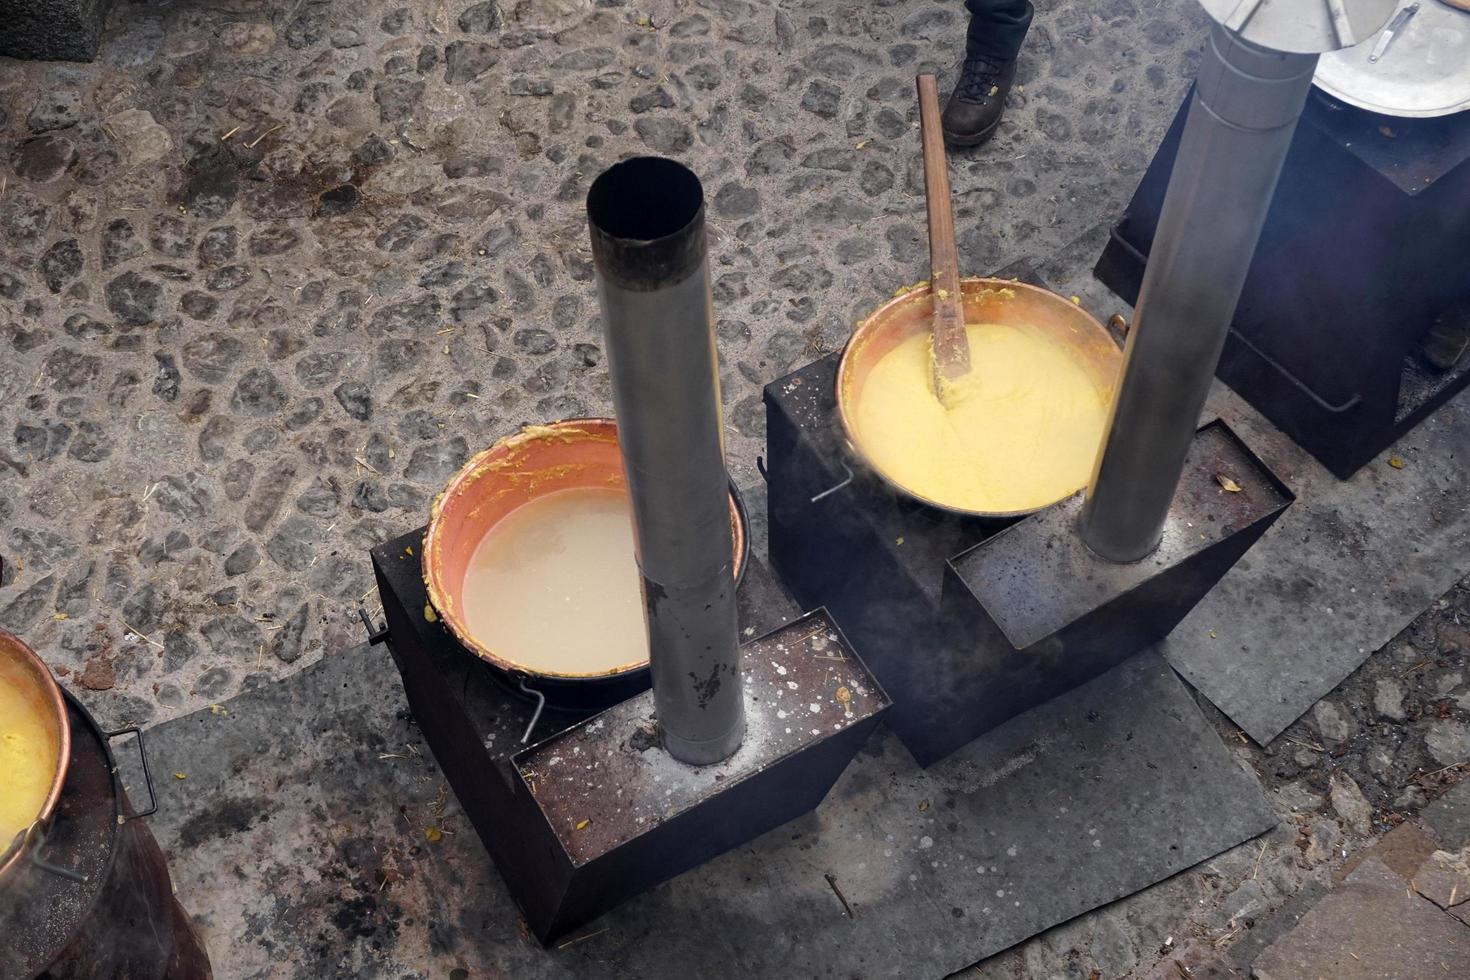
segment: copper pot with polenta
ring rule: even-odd
[[[45,664],[25,643],[0,629],[0,878],[21,859],[32,828],[46,823],[59,797],[70,755],[70,732],[61,691]]]
[[[953,512],[992,517],[1021,515],[1047,507],[1082,489],[1088,481],[1102,437],[1121,365],[1121,353],[1104,327],[1076,304],[1041,288],[1005,280],[970,278],[961,283],[971,370],[958,380],[935,382],[930,329],[933,300],[927,283],[904,291],[869,315],[854,331],[843,353],[837,377],[838,411],[849,445],[886,483],[924,503]]]

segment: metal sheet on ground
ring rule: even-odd
[[[1220,416],[1297,495],[1297,500],[1161,645],[1174,668],[1259,744],[1268,744],[1470,571],[1470,482],[1463,477],[1470,462],[1470,392],[1458,395],[1347,482],[1336,478],[1223,384],[1215,382],[1202,421]],[[1107,226],[1096,226],[1037,272],[1062,295],[1078,295],[1084,307],[1100,316],[1127,309],[1093,277],[1083,258],[1098,254],[1107,238]],[[1425,649],[1425,658],[1436,657],[1438,649]]]
[[[1253,777],[1235,763],[1175,675],[1154,651],[1000,728],[942,764],[922,772],[892,736],[877,736],[817,811],[632,901],[548,952],[526,936],[501,882],[408,718],[393,665],[382,649],[359,648],[332,656],[286,681],[261,686],[224,705],[157,727],[148,738],[162,797],[152,827],[169,854],[179,894],[199,919],[207,942],[242,977],[399,976],[506,975],[519,977],[942,976],[1088,910],[1143,888],[1266,830],[1275,821]]]
[[[1470,395],[1458,396],[1350,480],[1340,482],[1228,390],[1217,384],[1210,404],[1296,493],[1297,501],[1167,639],[1162,649],[1178,671],[1258,743],[1269,743],[1470,571],[1470,483],[1463,478],[1470,456]]]

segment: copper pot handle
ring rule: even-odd
[[[144,744],[142,730],[137,726],[130,726],[110,732],[103,732],[104,738],[110,743],[113,739],[130,734],[135,735],[144,778],[151,805],[146,810],[134,812],[130,815],[120,814],[118,820],[121,825],[133,820],[149,816],[157,812],[158,805]]]
[[[532,734],[545,708],[546,700],[544,693],[527,685],[525,677],[518,677],[519,687],[522,692],[534,696],[537,700],[536,707],[524,732],[520,744],[525,745],[529,743]]]
[[[814,504],[831,495],[845,488],[852,483],[855,477],[851,468],[843,461],[838,462],[845,474],[845,477],[841,481],[811,497],[809,502]]]
[[[139,756],[150,801],[150,808],[128,815],[119,813],[118,822],[122,824],[157,813],[158,805],[149,767],[141,729],[137,726],[130,726],[114,731],[101,733],[109,743],[114,739],[129,734],[136,735]],[[31,864],[41,871],[79,883],[86,883],[89,879],[87,875],[49,863],[41,856],[46,840],[46,829],[37,822],[27,833],[28,840],[22,846],[32,843],[31,835],[34,835],[34,846],[29,859]]]
[[[839,461],[839,465],[843,469],[845,476],[840,482],[818,493],[810,498],[810,503],[814,504],[827,497],[843,489],[853,482],[855,476],[851,468],[844,461]],[[767,467],[763,456],[757,455],[756,464],[759,473],[765,482],[769,483],[770,479]]]

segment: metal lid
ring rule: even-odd
[[[1470,12],[1459,11],[1436,0],[1418,0],[1418,11],[1398,28],[1393,39],[1375,63],[1369,59],[1379,43],[1367,43],[1322,57],[1314,80],[1316,87],[1346,103],[1374,112],[1401,117],[1436,117],[1470,109]],[[1400,0],[1399,8],[1408,8],[1414,0]]]
[[[1395,6],[1395,0],[1199,0],[1207,13],[1228,29],[1251,43],[1278,51],[1309,54],[1333,51],[1359,44],[1378,32],[1388,20]]]

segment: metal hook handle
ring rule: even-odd
[[[810,498],[810,502],[814,504],[827,497],[845,488],[852,483],[855,477],[853,471],[847,466],[845,462],[838,462],[845,474],[845,478],[842,481]]]
[[[146,810],[134,812],[131,816],[119,816],[119,823],[126,823],[132,820],[149,816],[157,812],[158,805],[144,744],[142,730],[137,726],[130,726],[111,732],[103,732],[104,736],[109,742],[116,738],[129,734],[135,735],[146,787],[149,795],[150,805]]]
[[[524,679],[519,679],[519,687],[522,692],[535,696],[537,700],[537,705],[530,720],[523,734],[520,744],[524,745],[528,744],[531,736],[542,714],[546,701],[545,695],[540,691],[528,686]]]
[[[86,884],[89,880],[89,876],[78,872],[49,863],[41,859],[39,847],[31,856],[30,860],[32,865],[42,872],[66,879],[79,884]]]
[[[31,847],[29,862],[40,871],[78,883],[85,883],[90,879],[87,875],[49,863],[40,856],[45,847],[48,829],[38,821],[16,835],[11,847],[25,848]]]

